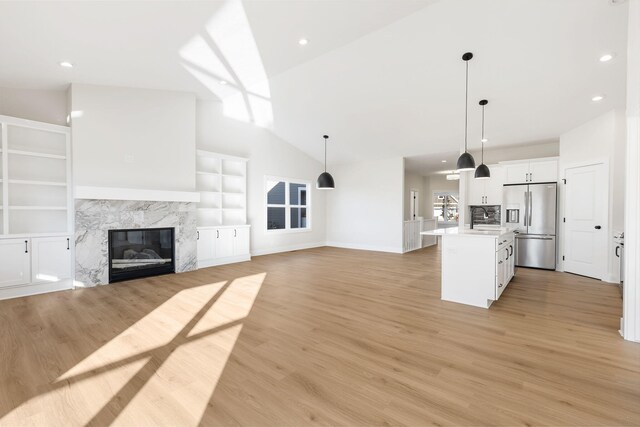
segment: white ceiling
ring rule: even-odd
[[[62,88],[72,82],[190,91],[202,98],[223,98],[226,111],[238,106],[236,93],[247,95],[262,123],[282,138],[316,158],[322,159],[322,134],[329,133],[329,170],[331,163],[396,156],[414,156],[457,152],[463,140],[464,64],[459,57],[468,50],[476,55],[470,64],[470,147],[479,146],[479,99],[487,97],[487,133],[493,147],[557,138],[560,134],[608,110],[624,106],[627,5],[611,5],[609,0],[427,0],[243,1],[231,0],[210,2],[0,2],[0,86],[35,88]],[[616,52],[615,60],[602,64],[597,59],[605,52]],[[63,69],[56,64],[62,60],[74,61],[74,69]],[[601,103],[590,102],[592,95],[607,94]],[[310,40],[303,48],[296,43],[303,36]],[[218,84],[221,78],[232,82],[224,88]]]

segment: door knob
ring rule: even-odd
[[[598,230],[602,228],[601,227],[600,225],[596,225],[595,228],[596,229]]]

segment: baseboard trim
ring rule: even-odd
[[[252,251],[252,256],[259,256],[287,252],[308,249],[327,246],[325,242],[316,242],[314,243],[309,243],[293,245],[283,246],[257,250]]]
[[[2,288],[0,290],[0,300],[22,297],[47,293],[73,289],[73,282],[70,278],[69,280],[62,280],[58,282],[53,282],[33,283]]]
[[[248,254],[238,256],[207,260],[202,261],[198,261],[197,269],[228,264],[243,262],[251,260],[251,256]]]
[[[400,247],[381,246],[356,244],[337,242],[327,242],[326,245],[327,246],[348,249],[371,251],[382,252],[402,254],[404,248]]]

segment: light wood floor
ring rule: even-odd
[[[622,341],[617,332],[622,303],[617,287],[573,275],[520,268],[499,302],[487,310],[440,301],[440,261],[437,247],[403,255],[324,248],[254,258],[251,262],[88,289],[64,292],[0,302],[0,425],[72,426],[77,425],[251,425],[290,426],[315,425],[640,425],[640,345]]]

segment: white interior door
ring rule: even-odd
[[[600,279],[604,276],[605,262],[607,258],[606,236],[608,235],[608,181],[604,164],[591,165],[567,169],[565,173],[565,194],[564,271]]]
[[[419,194],[417,190],[410,190],[410,219],[413,220],[417,219],[419,215]]]

